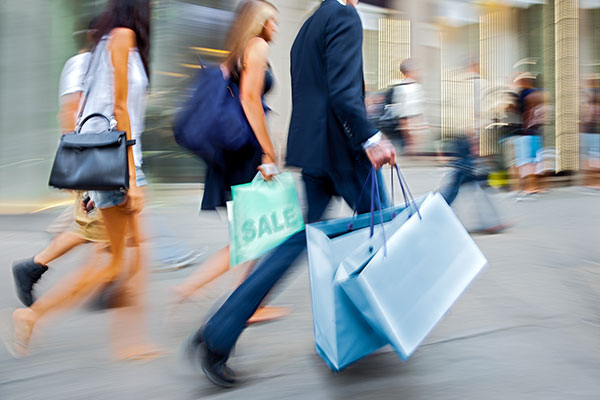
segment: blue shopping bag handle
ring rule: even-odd
[[[409,209],[410,205],[413,205],[416,210],[420,220],[422,219],[419,208],[415,201],[411,191],[405,178],[402,173],[401,173],[397,164],[396,164],[390,169],[391,175],[391,185],[392,199],[392,203],[395,204],[394,193],[394,171],[395,171],[402,191],[405,203],[407,209]],[[412,216],[412,212],[410,215]]]
[[[353,213],[353,220],[349,222],[347,228],[350,232],[353,228],[354,219],[358,214],[358,207],[368,183],[371,183],[370,215],[370,238],[374,236],[375,212],[378,210],[380,214],[380,222],[384,238],[384,253],[387,254],[386,242],[383,217],[383,211],[377,176],[377,171],[374,166],[372,166],[365,182],[363,186],[357,202],[356,202]]]
[[[412,205],[414,206],[420,219],[422,219],[419,208],[402,173],[401,173],[397,164],[396,164],[390,169],[391,175],[392,204],[395,205],[394,182],[394,172],[395,172],[402,191],[407,210]],[[381,201],[377,177],[375,166],[371,168],[361,190],[358,200],[355,205],[353,212],[353,217],[358,216],[358,210],[357,210],[368,183],[371,182],[372,186],[371,195],[371,201],[373,202],[375,192],[374,194],[373,184],[377,187],[377,197],[380,210],[381,208]],[[348,225],[348,231],[352,230],[353,226],[352,220]],[[392,215],[392,218],[396,216],[395,210]],[[374,209],[373,204],[370,209]]]
[[[387,240],[385,234],[383,215],[378,179],[375,167],[373,166],[371,170],[371,206],[370,215],[371,213],[370,234],[369,238],[372,238],[374,233],[374,223],[375,203],[374,205],[375,193],[377,196],[377,205],[379,210],[380,216],[380,221],[382,232],[383,238],[384,256],[387,256],[387,248],[386,244]]]
[[[348,231],[352,231],[354,219],[358,214],[358,205],[359,205],[368,183],[371,183],[370,227],[370,238],[374,236],[375,216],[375,212],[379,210],[380,216],[380,223],[382,227],[382,231],[384,242],[384,254],[387,255],[386,240],[383,217],[383,211],[376,168],[372,166],[354,208],[352,221],[348,223]],[[412,204],[415,208],[420,220],[422,220],[422,215],[403,174],[401,173],[396,163],[391,170],[391,179],[392,203],[395,204],[394,187],[394,172],[395,172],[402,191],[406,207],[409,211],[411,216],[413,215],[410,209]],[[396,215],[395,210],[392,215],[393,219]]]

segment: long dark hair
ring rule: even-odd
[[[110,0],[106,10],[100,17],[97,25],[97,29],[94,35],[94,41],[95,45],[99,42],[104,35],[109,34],[112,29],[120,27],[129,28],[135,32],[137,41],[137,47],[146,71],[147,75],[150,76],[149,62],[150,40],[150,0]]]

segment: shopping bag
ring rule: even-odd
[[[301,209],[298,201],[294,179],[290,172],[277,175],[270,181],[265,181],[259,172],[252,182],[232,187],[232,201],[230,223],[230,265],[234,266],[240,263],[257,258],[280,244],[295,233],[304,229],[304,224]]]
[[[505,225],[504,216],[499,204],[494,198],[493,189],[489,188],[484,188],[480,182],[469,182],[460,186],[459,192],[455,200],[452,204],[452,208],[459,219],[468,232],[495,232],[502,229]]]
[[[479,249],[440,194],[427,196],[419,207],[419,214],[414,214],[398,229],[384,237],[384,232],[377,232],[371,240],[367,240],[350,255],[342,260],[336,273],[336,282],[344,291],[378,334],[386,338],[405,362],[484,266],[488,262]]]
[[[332,370],[339,371],[350,364],[387,344],[387,340],[376,333],[340,287],[334,284],[335,273],[341,261],[369,239],[373,232],[380,232],[383,228],[389,235],[402,224],[398,216],[403,213],[407,205],[389,208],[377,213],[373,212],[356,216],[314,223],[306,226],[307,244],[315,342],[317,352]],[[377,175],[373,174],[375,180]]]

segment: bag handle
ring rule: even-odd
[[[385,233],[383,217],[383,213],[380,193],[377,172],[373,165],[371,172],[372,185],[371,194],[371,211],[370,238],[372,238],[374,233],[374,222],[375,206],[374,201],[376,192],[377,206],[379,211],[380,217],[380,221],[383,238],[384,256],[387,256],[387,248],[386,243],[387,241]]]
[[[81,130],[84,124],[89,120],[93,118],[102,118],[107,122],[109,131],[112,131],[114,127],[113,125],[113,121],[112,121],[107,117],[103,114],[99,113],[94,113],[87,116],[77,125],[76,129],[76,133],[80,133]]]
[[[358,208],[365,190],[368,183],[371,183],[370,215],[370,237],[372,237],[374,233],[375,220],[375,212],[379,210],[380,216],[380,224],[381,224],[384,237],[384,248],[385,246],[385,233],[383,230],[384,223],[383,218],[383,210],[378,180],[377,171],[374,166],[372,166],[367,177],[353,211],[353,220],[349,222],[347,226],[348,231],[353,230],[353,221],[358,214]],[[385,248],[383,249],[387,252]]]
[[[264,178],[261,172],[259,170],[255,176],[251,182],[250,182],[253,187],[259,184],[259,183],[270,182],[274,182],[280,185],[282,185],[282,183],[279,178],[279,174],[273,175],[271,180],[267,181]]]
[[[419,208],[416,203],[408,185],[405,178],[402,173],[401,173],[397,164],[396,164],[390,169],[391,175],[391,183],[392,199],[392,203],[395,204],[394,197],[394,171],[395,171],[404,197],[405,203],[407,209],[412,205],[416,210],[420,220],[422,219]],[[412,216],[412,212],[410,215]]]

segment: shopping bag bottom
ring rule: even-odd
[[[377,352],[381,350],[381,348],[369,354],[363,355],[353,360],[348,361],[341,365],[337,365],[332,362],[326,355],[325,351],[317,344],[315,344],[316,351],[317,353],[328,367],[336,374],[342,372],[347,368],[352,365],[362,360],[371,356]]]

